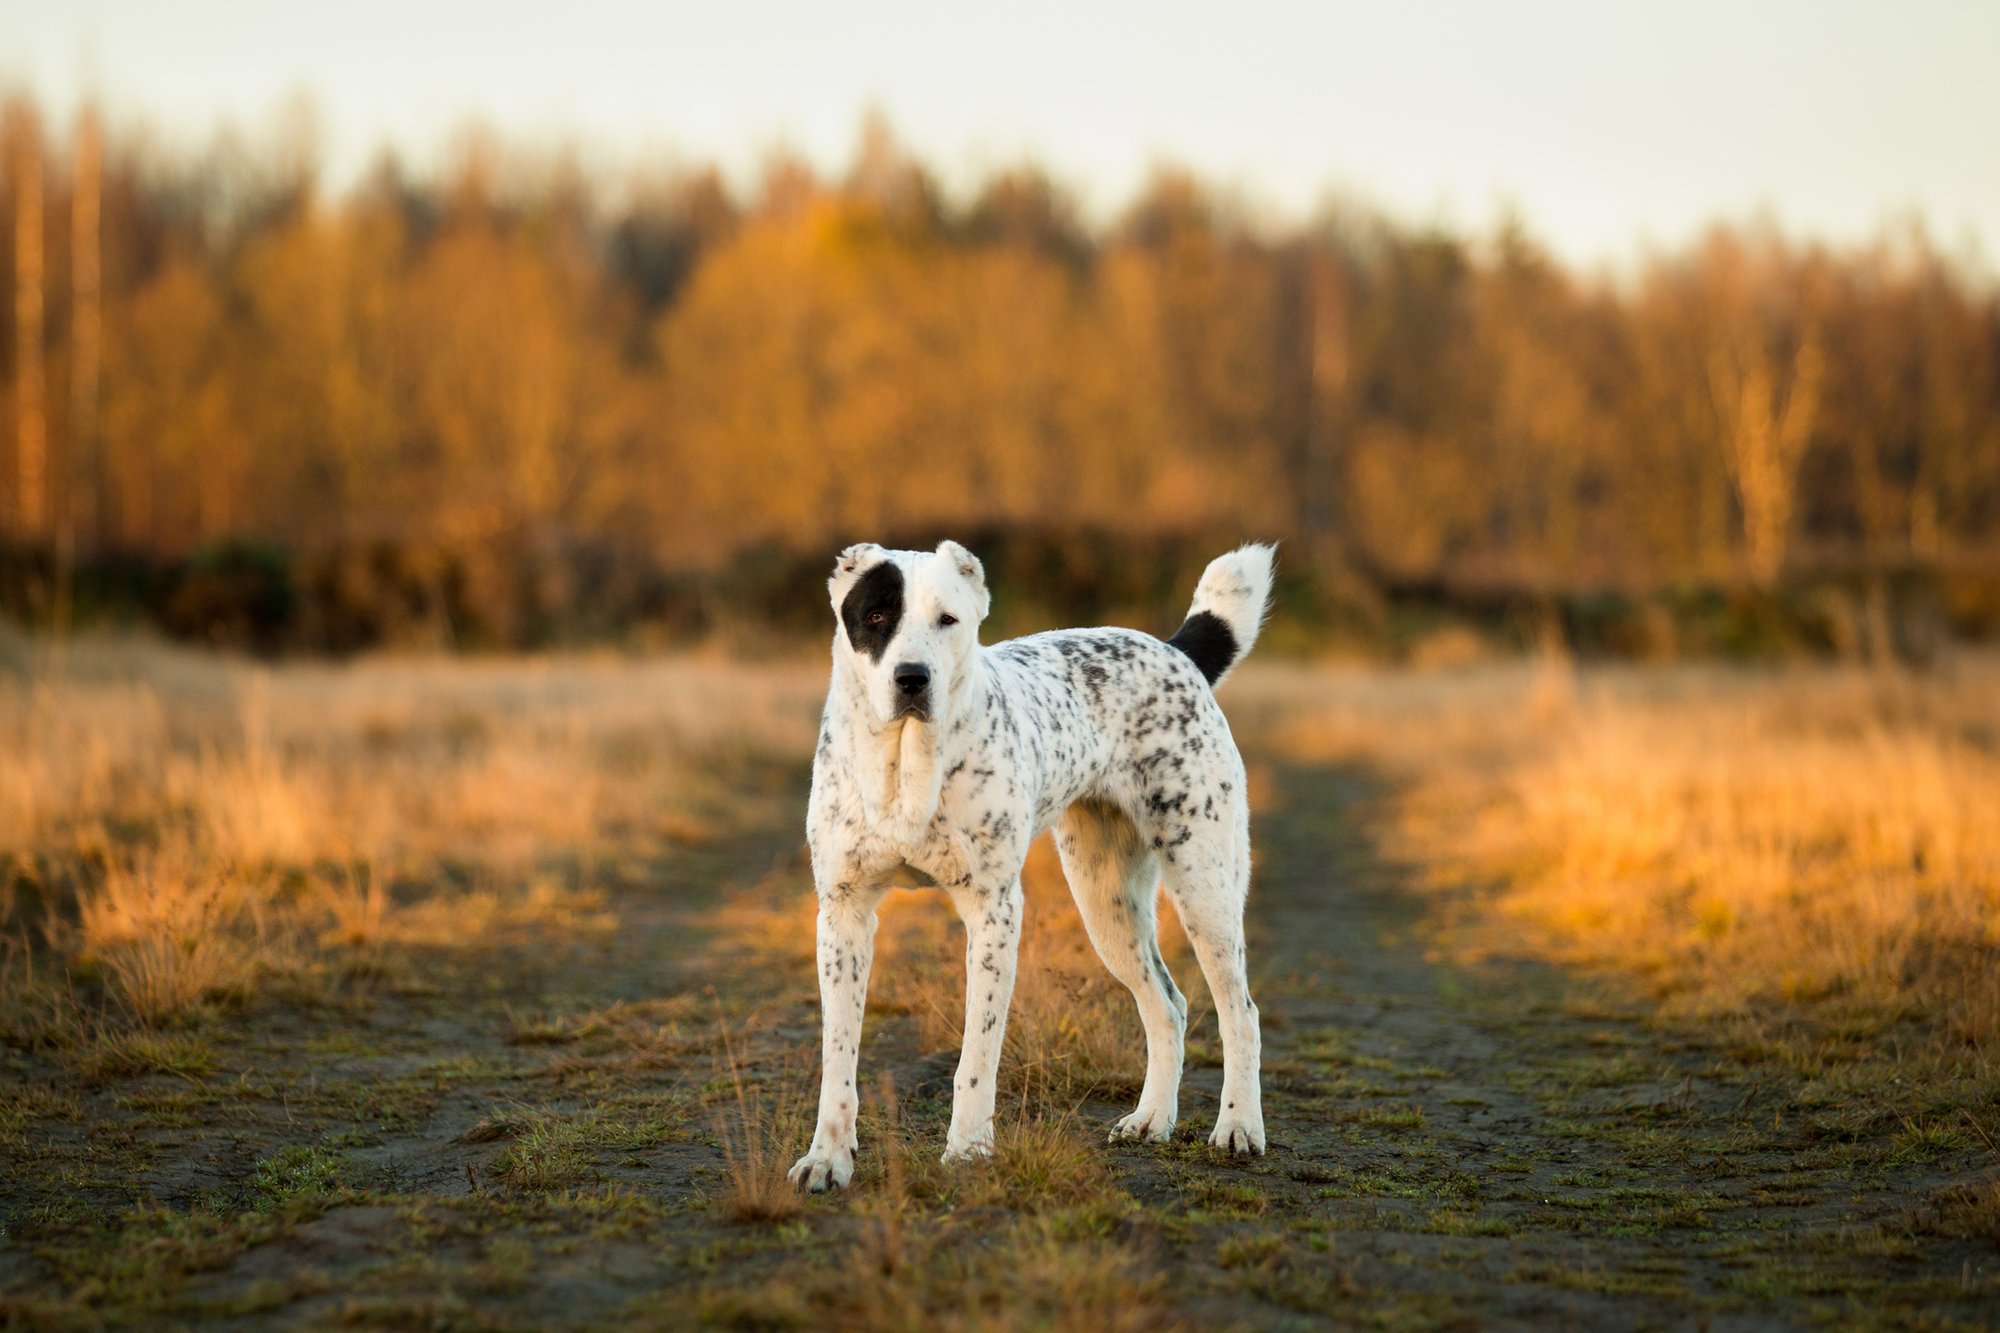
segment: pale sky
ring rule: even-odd
[[[388,142],[419,166],[432,163],[474,118],[538,148],[574,142],[609,163],[717,160],[743,184],[781,143],[833,171],[850,161],[863,111],[879,107],[903,139],[958,192],[988,169],[1033,157],[1079,193],[1095,218],[1115,213],[1161,160],[1187,164],[1285,221],[1304,217],[1332,191],[1364,198],[1402,218],[1484,229],[1508,206],[1561,254],[1587,264],[1628,262],[1646,246],[1682,245],[1710,220],[1769,214],[1791,231],[1851,242],[1918,212],[1947,249],[1974,249],[1989,270],[2000,247],[2000,0],[1555,2],[1551,0],[1193,5],[1172,2],[800,3],[723,0],[701,5],[350,0],[338,5],[221,0],[0,0],[0,84],[26,85],[60,114],[94,87],[115,121],[150,120],[171,143],[197,147],[226,122],[253,137],[300,91],[317,104],[331,182],[347,182]]]

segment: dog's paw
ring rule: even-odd
[[[836,1188],[845,1188],[850,1184],[853,1173],[853,1153],[851,1149],[821,1148],[817,1146],[797,1162],[788,1173],[788,1180],[794,1184],[803,1186],[809,1193],[820,1193]]]
[[[1263,1155],[1266,1150],[1266,1139],[1261,1117],[1246,1117],[1226,1111],[1219,1119],[1210,1139],[1212,1147],[1236,1155]]]
[[[944,1165],[957,1165],[989,1159],[993,1156],[993,1148],[990,1138],[985,1140],[970,1140],[963,1142],[949,1142],[940,1159]]]
[[[1141,1108],[1113,1123],[1108,1136],[1110,1141],[1141,1139],[1150,1142],[1166,1142],[1171,1138],[1175,1125],[1175,1118],[1161,1109]]]

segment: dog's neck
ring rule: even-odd
[[[948,722],[971,694],[981,671],[977,656],[930,721],[907,716],[885,724],[878,723],[868,705],[864,682],[841,664],[836,666],[828,703],[830,752],[856,790],[873,832],[900,847],[914,847],[921,842],[936,813],[947,766]]]

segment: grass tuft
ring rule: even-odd
[[[783,1078],[765,1088],[767,1095],[753,1098],[748,1089],[725,1022],[718,1013],[718,1025],[728,1081],[728,1100],[716,1120],[729,1180],[729,1189],[724,1199],[724,1211],[733,1221],[762,1224],[783,1222],[799,1215],[805,1208],[798,1188],[786,1176],[806,1129],[801,1095]]]

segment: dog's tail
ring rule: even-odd
[[[1198,583],[1187,618],[1167,643],[1186,654],[1214,687],[1251,651],[1267,613],[1273,576],[1274,547],[1269,544],[1247,544],[1210,562]]]

